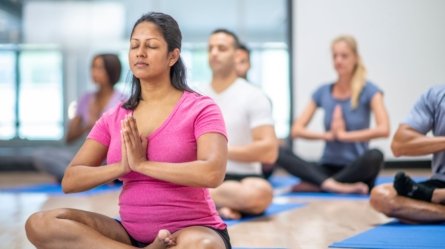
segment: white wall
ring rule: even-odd
[[[35,2],[28,2],[24,5],[23,22],[24,43],[53,43],[62,44],[65,46],[71,46],[90,45],[90,43],[109,42],[119,41],[124,35],[125,16],[122,4],[113,2],[80,2],[68,1],[62,2],[39,1]]]
[[[336,75],[332,65],[330,50],[331,41],[340,34],[351,34],[357,39],[361,55],[368,70],[368,79],[375,83],[383,89],[391,123],[391,137],[395,131],[399,123],[406,115],[414,102],[421,93],[431,86],[445,83],[445,1],[439,0],[295,0],[293,12],[294,46],[294,84],[295,114],[299,114],[309,100],[313,91],[322,83],[330,82],[336,79]],[[296,152],[309,160],[317,160],[322,153],[323,143],[298,140],[295,144]],[[371,147],[377,147],[383,150],[388,160],[395,160],[389,148],[390,139],[382,139],[371,143]],[[314,129],[322,130],[322,113],[318,112],[310,127]]]

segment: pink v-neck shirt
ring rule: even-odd
[[[153,241],[160,229],[167,229],[171,232],[190,226],[206,226],[218,229],[225,229],[226,225],[219,216],[207,188],[184,186],[160,180],[134,172],[130,172],[122,177],[123,187],[119,198],[120,216],[123,225],[129,234],[138,241],[149,243]],[[187,162],[197,160],[197,138],[206,133],[219,133],[227,137],[223,118],[220,110],[213,100],[208,97],[185,91],[170,115],[159,128],[149,135],[148,140],[147,156],[150,161],[176,163]],[[88,137],[108,147],[107,160],[108,165],[121,161],[121,141],[120,137],[121,121],[132,110],[126,110],[121,105],[104,114],[96,123]]]

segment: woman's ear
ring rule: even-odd
[[[170,51],[169,66],[171,67],[177,62],[180,56],[180,50],[177,48],[175,48],[171,53]]]

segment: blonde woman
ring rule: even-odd
[[[309,163],[295,155],[289,150],[285,148],[280,149],[279,157],[276,163],[292,174],[300,178],[303,182],[293,187],[293,191],[325,191],[330,192],[367,194],[373,186],[384,160],[383,155],[378,149],[368,149],[369,140],[388,136],[390,131],[388,115],[384,103],[382,90],[374,84],[366,80],[366,70],[359,55],[356,40],[350,36],[341,36],[333,40],[332,47],[333,64],[338,76],[335,81],[321,86],[313,93],[312,99],[295,121],[292,128],[291,134],[294,139],[299,138],[314,140],[325,140],[325,145],[322,157],[316,165]],[[322,109],[324,113],[324,131],[315,131],[307,128],[317,109]],[[375,120],[375,127],[370,127],[371,114]]]

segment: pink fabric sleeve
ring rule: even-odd
[[[195,137],[198,138],[202,135],[206,133],[214,132],[222,134],[227,140],[227,135],[224,120],[221,111],[214,101],[207,97],[205,97],[200,104],[205,105],[201,109],[200,113],[197,116],[195,122]]]

